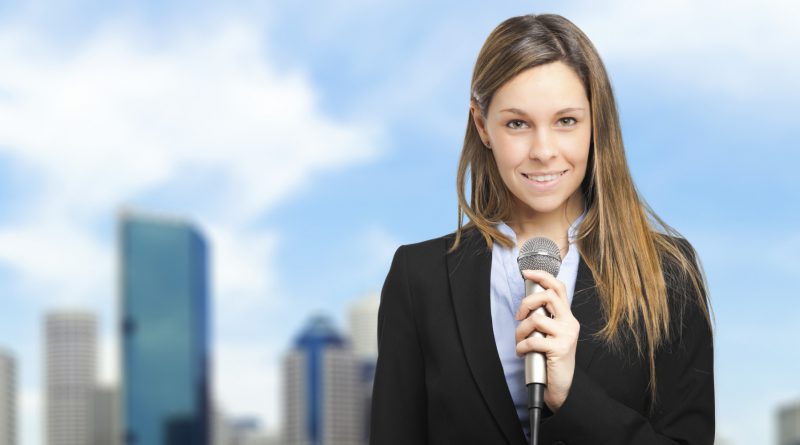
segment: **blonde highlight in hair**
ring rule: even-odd
[[[647,206],[636,190],[626,160],[618,114],[612,88],[602,60],[588,37],[570,21],[557,14],[515,16],[500,24],[489,35],[478,56],[472,76],[470,101],[485,118],[494,94],[499,88],[524,70],[559,61],[573,69],[583,83],[591,107],[592,133],[587,170],[581,188],[586,206],[586,215],[578,230],[576,241],[581,255],[595,278],[606,324],[597,335],[613,348],[619,350],[628,338],[634,343],[637,354],[649,361],[651,408],[655,405],[656,389],[655,359],[658,348],[671,339],[670,318],[681,313],[685,304],[698,304],[710,324],[710,315],[702,271],[691,248]],[[510,218],[514,200],[501,178],[492,151],[485,147],[470,113],[457,172],[458,224],[451,252],[457,249],[466,230],[479,230],[490,249],[494,241],[510,247],[513,242],[496,228],[497,224]],[[688,283],[688,295],[676,295],[673,302],[668,298],[666,278]],[[470,183],[469,202],[465,193],[467,178]],[[464,216],[470,220],[464,225]]]

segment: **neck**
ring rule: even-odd
[[[534,211],[520,202],[507,224],[516,234],[517,246],[521,247],[525,241],[534,237],[545,237],[555,242],[562,251],[562,257],[566,254],[569,245],[568,238],[568,230],[571,225],[580,215],[583,211],[583,197],[573,195],[564,205],[550,212],[544,213]]]

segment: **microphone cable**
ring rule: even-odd
[[[544,402],[543,397],[545,385],[540,383],[531,383],[527,385],[528,397],[528,407],[530,422],[530,445],[538,445],[539,430],[542,410],[544,406]]]

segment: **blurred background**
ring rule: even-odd
[[[797,103],[800,98],[800,4],[789,0],[636,2],[632,1],[425,2],[421,1],[121,1],[0,1],[0,444],[154,444],[363,443],[376,345],[374,341],[378,295],[396,247],[451,232],[456,226],[455,170],[467,117],[471,67],[487,34],[504,19],[518,14],[555,12],[570,18],[590,36],[606,63],[618,100],[629,163],[640,191],[657,213],[693,242],[704,264],[716,319],[717,444],[800,444],[800,307],[795,283],[800,264],[800,189]]]

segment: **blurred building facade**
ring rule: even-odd
[[[0,348],[0,445],[16,445],[16,366],[14,358],[11,353]]]
[[[208,263],[206,242],[200,232],[185,221],[139,215],[123,214],[119,221],[120,286],[122,377],[121,399],[124,442],[131,445],[207,445],[211,442],[212,418],[209,400],[210,390],[209,362],[210,356]]]
[[[800,445],[800,400],[793,403],[785,405],[778,409],[778,445]]]
[[[216,412],[215,436],[214,445],[285,445],[281,440],[280,434],[275,433],[268,433],[262,428],[258,419],[254,417],[249,417],[227,418],[218,408]]]
[[[361,360],[371,362],[376,361],[378,352],[377,333],[378,320],[379,298],[376,294],[370,293],[357,300],[350,305],[348,313],[348,329],[354,354]]]
[[[378,351],[377,333],[378,320],[379,298],[377,294],[370,293],[357,300],[350,305],[348,314],[349,334],[354,354],[358,361],[358,369],[359,375],[358,390],[362,412],[360,418],[360,436],[363,443],[368,443],[372,394]]]
[[[97,323],[94,313],[79,311],[56,311],[46,314],[44,331],[45,347],[45,401],[44,405],[46,429],[46,444],[51,445],[84,445],[92,443],[94,423],[94,392],[96,381],[97,355]]]
[[[117,388],[113,386],[96,386],[94,393],[94,445],[120,445],[122,436],[119,425],[120,421],[119,414],[119,392]]]
[[[354,445],[363,443],[361,428],[363,420],[362,399],[359,390],[359,361],[344,336],[337,332],[329,318],[318,316],[311,319],[296,339],[292,349],[286,356],[283,367],[284,385],[284,413],[285,419],[283,443],[290,445]]]

